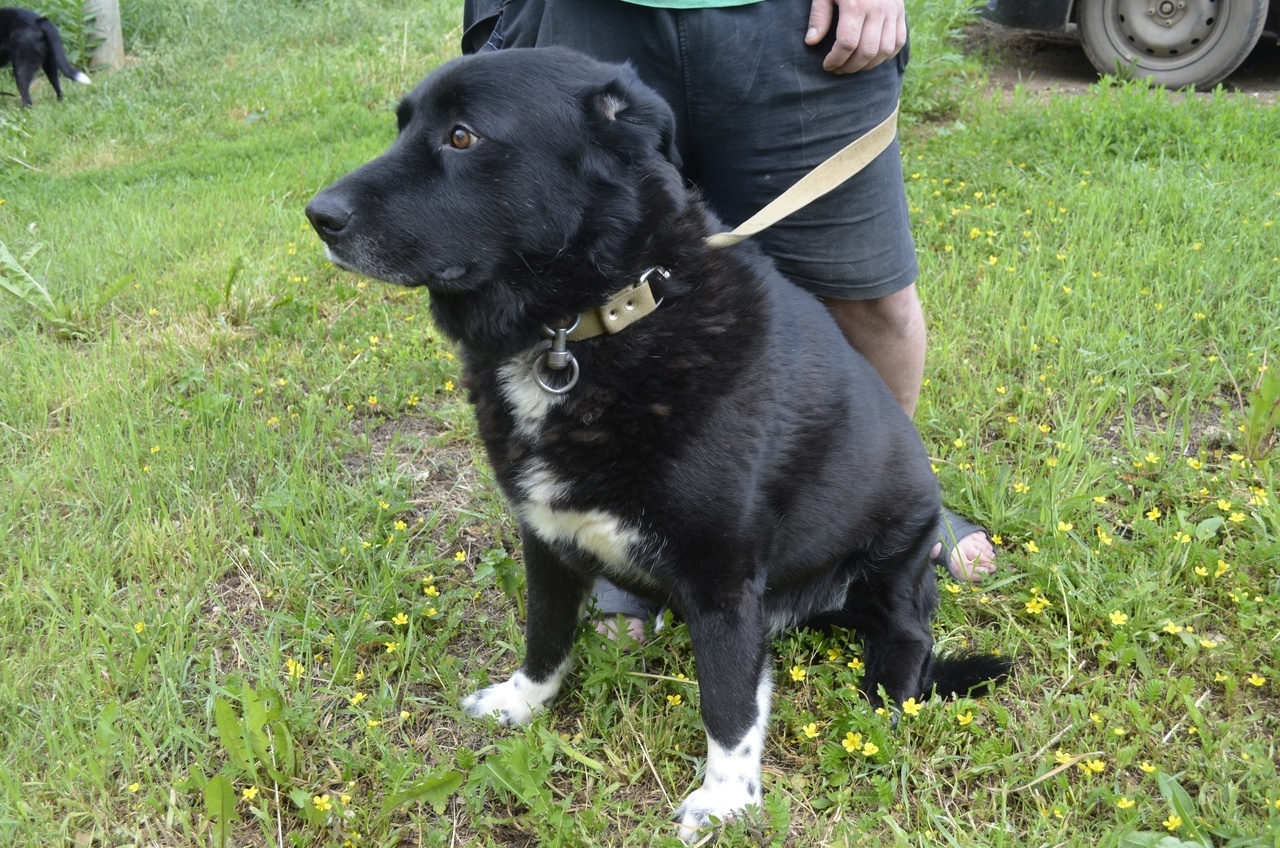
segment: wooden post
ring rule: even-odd
[[[111,69],[120,69],[124,63],[124,50],[119,5],[118,0],[85,0],[85,12],[96,16],[92,26],[96,35],[102,39],[102,43],[94,50],[90,61],[91,67],[107,67]]]

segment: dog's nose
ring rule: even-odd
[[[342,198],[331,192],[323,191],[306,206],[305,213],[322,240],[330,244],[339,238],[352,217],[352,211]]]

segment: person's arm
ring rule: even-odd
[[[819,43],[835,23],[835,44],[823,61],[823,69],[836,73],[850,73],[875,67],[898,53],[906,43],[907,29],[904,0],[812,0],[806,43],[812,45]]]

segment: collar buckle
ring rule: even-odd
[[[636,282],[617,292],[602,305],[580,313],[568,327],[554,328],[544,325],[543,332],[549,340],[542,343],[543,353],[535,358],[533,368],[535,380],[541,389],[553,395],[564,395],[577,384],[580,373],[579,366],[574,356],[567,348],[567,342],[587,339],[606,334],[615,334],[650,314],[662,304],[662,299],[655,299],[649,282],[656,278],[664,281],[670,278],[670,271],[663,266],[655,265],[644,271]],[[547,371],[562,372],[568,370],[567,382],[560,386],[553,385],[548,378]]]
[[[576,385],[581,371],[574,355],[567,349],[567,340],[580,323],[581,315],[570,326],[556,329],[543,325],[543,332],[550,338],[550,342],[542,342],[546,347],[545,352],[535,360],[534,367],[535,380],[541,389],[553,395],[561,395],[566,393]],[[545,371],[549,370],[559,372],[564,371],[567,367],[569,374],[567,382],[561,386],[554,386],[547,379]]]

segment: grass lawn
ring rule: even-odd
[[[698,779],[704,744],[692,656],[681,626],[629,650],[584,633],[570,691],[528,729],[498,729],[463,717],[460,698],[520,660],[522,585],[516,530],[482,457],[452,348],[432,327],[425,295],[365,281],[329,266],[301,211],[315,190],[381,151],[393,136],[395,99],[458,48],[457,3],[368,0],[269,3],[145,0],[125,5],[129,67],[69,89],[60,105],[43,82],[29,111],[0,98],[0,822],[3,845],[677,845],[669,814]],[[1221,92],[1187,97],[1107,79],[1078,98],[993,94],[949,40],[964,4],[916,2],[903,146],[931,336],[926,385],[917,417],[950,505],[990,526],[1001,548],[999,574],[974,590],[948,581],[936,629],[942,649],[994,649],[1019,658],[1017,677],[986,699],[927,703],[892,730],[859,696],[859,647],[848,637],[799,632],[776,641],[777,696],[765,757],[766,806],[758,820],[727,826],[720,845],[1280,845],[1280,494],[1277,483],[1280,328],[1280,110]]]

